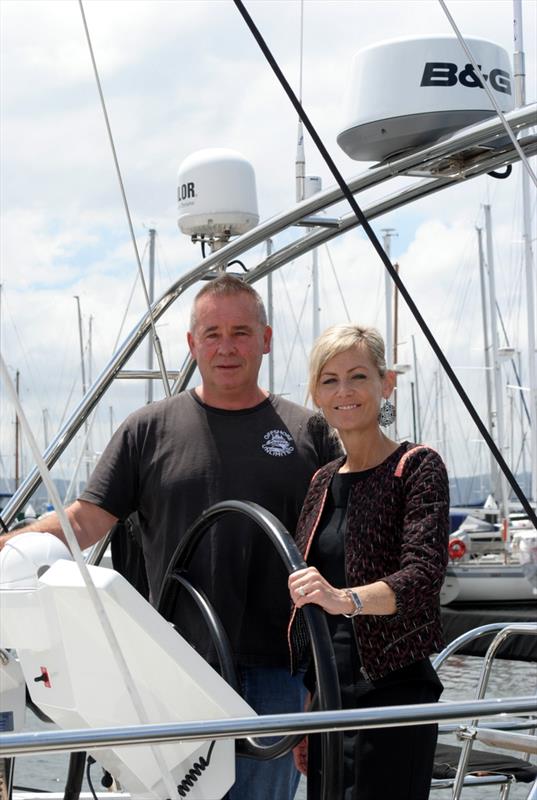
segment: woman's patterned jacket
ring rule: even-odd
[[[405,442],[369,476],[352,487],[349,497],[345,537],[345,567],[348,586],[359,586],[382,580],[395,592],[397,611],[392,615],[358,615],[353,621],[364,676],[373,681],[394,670],[426,657],[442,648],[443,638],[440,617],[439,596],[448,560],[449,512],[449,490],[446,469],[439,455],[432,449]],[[341,458],[321,468],[312,479],[297,526],[296,543],[306,560],[324,507],[331,480],[345,459]],[[292,670],[305,662],[309,640],[302,612],[294,608],[289,628]]]

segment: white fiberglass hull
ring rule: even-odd
[[[446,578],[440,594],[441,605],[447,605],[454,602],[473,602],[478,603],[501,602],[526,602],[537,601],[537,591],[530,582],[523,567],[518,564],[489,563],[482,563],[450,564],[447,569]]]

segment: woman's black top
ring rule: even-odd
[[[336,473],[333,477],[324,510],[308,558],[308,564],[316,567],[326,580],[338,589],[347,586],[345,567],[344,542],[348,501],[351,488],[356,483],[363,480],[377,468],[371,468],[360,472]],[[409,681],[426,681],[440,684],[439,680],[428,658],[416,662],[400,669],[395,670],[382,678],[373,682],[365,679],[360,670],[361,660],[354,631],[352,620],[341,615],[327,615],[328,624],[332,638],[343,695],[346,687],[351,689],[354,699],[370,691],[374,688]],[[309,670],[305,681],[310,689],[312,676]]]

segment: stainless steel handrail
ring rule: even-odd
[[[498,650],[509,637],[519,634],[530,635],[537,635],[537,623],[512,623],[503,627],[496,635],[489,647],[483,661],[480,677],[476,693],[477,700],[482,700],[487,688],[493,661]],[[463,787],[465,775],[473,744],[473,738],[465,738],[462,747],[456,775],[454,780],[452,794],[453,800],[459,800]],[[470,724],[470,728],[478,726],[478,719],[474,718]]]
[[[0,757],[13,757],[41,752],[74,752],[97,748],[136,744],[169,743],[178,740],[187,741],[258,737],[329,731],[428,724],[434,722],[474,719],[505,714],[531,714],[537,712],[537,699],[533,696],[489,700],[461,701],[446,703],[433,703],[416,706],[403,706],[272,715],[191,722],[124,726],[63,731],[3,734],[0,744]]]
[[[151,307],[155,323],[184,291],[217,266],[226,263],[303,219],[343,200],[341,188],[334,186],[296,205],[291,209],[268,220],[211,255],[172,284]],[[348,182],[353,195],[392,178],[405,175],[423,165],[454,156],[467,148],[476,147],[506,136],[501,121],[494,118],[458,132],[438,143],[368,170]],[[124,365],[140,344],[150,329],[151,317],[148,311],[127,337],[90,388],[76,409],[44,453],[44,460],[49,468],[55,463]],[[507,146],[498,152],[488,151],[472,161],[467,175],[462,167],[458,176],[442,176],[423,181],[364,210],[366,217],[372,218],[399,206],[455,183],[462,177],[472,177],[518,158]],[[270,272],[322,243],[358,225],[354,214],[342,218],[340,228],[322,229],[285,248],[285,256],[275,253],[263,261],[247,278],[252,283]],[[20,509],[29,499],[40,481],[38,470],[34,467],[5,507],[3,516],[8,525]],[[516,132],[534,123],[537,109],[536,103],[508,113],[505,118]],[[535,141],[528,142],[528,154],[535,152]]]
[[[455,652],[463,646],[473,640],[484,637],[493,633],[501,633],[507,628],[515,633],[522,634],[537,635],[537,623],[520,623],[501,622],[497,623],[490,623],[476,628],[466,632],[455,639],[451,642],[432,660],[432,665],[437,672],[444,662]],[[499,644],[503,642],[505,637],[503,637]]]
[[[493,623],[476,628],[463,634],[449,644],[433,661],[433,666],[437,671],[447,658],[468,642],[492,634],[496,634],[485,655],[482,666],[476,694],[477,701],[482,700],[487,688],[493,661],[499,649],[506,639],[514,635],[537,635],[537,623],[505,623]],[[452,800],[459,800],[463,787],[468,785],[466,772],[473,744],[475,737],[467,732],[477,728],[479,719],[475,718],[468,726],[461,726],[458,732],[463,743],[455,777],[449,780],[449,784],[452,788]],[[533,727],[529,723],[527,727]]]

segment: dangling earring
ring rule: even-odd
[[[384,398],[383,403],[381,403],[378,419],[379,425],[383,427],[389,427],[395,420],[396,414],[396,410],[395,406],[388,398]]]

